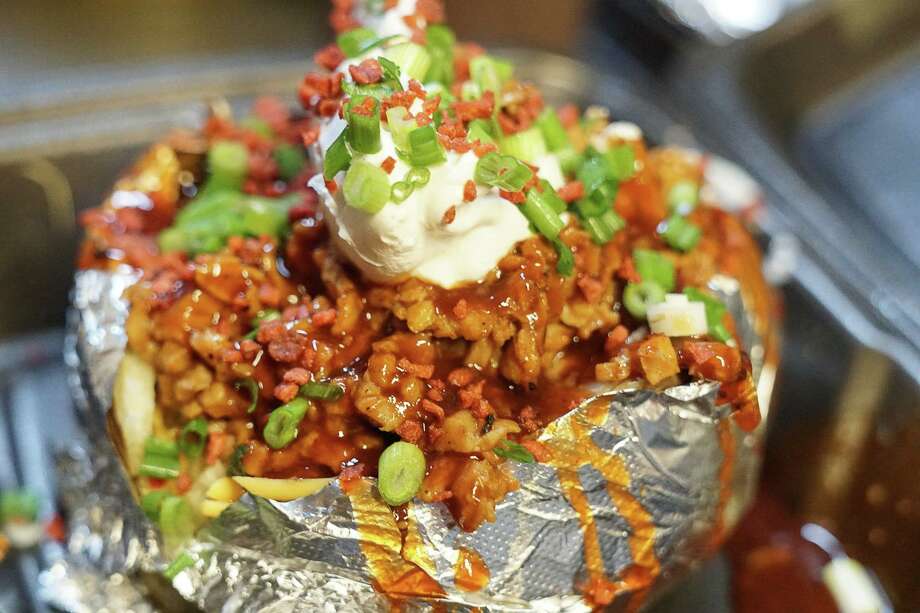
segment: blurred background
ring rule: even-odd
[[[461,38],[511,50],[525,73],[538,77],[550,95],[610,106],[614,117],[637,121],[653,141],[703,148],[738,162],[760,183],[764,204],[756,222],[772,279],[781,286],[785,303],[785,341],[759,502],[729,547],[656,607],[661,611],[920,611],[920,479],[920,281],[920,69],[920,3],[915,0],[501,0],[447,0],[449,21]],[[258,94],[277,93],[290,99],[315,50],[331,39],[326,2],[310,0],[83,1],[5,0],[0,36],[0,490],[27,484],[37,492],[42,521],[55,517],[54,478],[49,450],[78,435],[60,353],[81,210],[97,205],[116,177],[146,145],[172,127],[200,125],[208,100],[223,96],[240,108]],[[10,553],[0,565],[0,611],[48,610],[37,596],[37,576],[60,551],[51,538],[37,549]]]

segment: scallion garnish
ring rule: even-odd
[[[397,89],[401,89],[401,86],[397,87],[398,82],[388,81],[384,83],[358,84],[342,81],[342,90],[351,98],[355,99],[363,97],[371,97],[378,100],[386,98],[393,94]]]
[[[347,134],[348,142],[354,150],[361,153],[370,154],[377,153],[381,149],[379,102],[376,98],[366,96],[352,100],[346,113],[348,123]]]
[[[638,273],[642,281],[651,281],[657,283],[666,292],[673,290],[675,285],[675,272],[673,263],[659,252],[647,249],[635,249],[632,255],[635,269]]]
[[[399,181],[392,184],[390,195],[392,200],[396,203],[402,203],[411,195],[414,190],[414,186],[410,183],[406,181]]]
[[[392,46],[386,49],[385,56],[399,66],[400,71],[410,78],[422,81],[426,76],[432,63],[431,55],[425,48],[417,44],[411,42],[407,42]]]
[[[629,313],[637,319],[644,319],[647,313],[647,309],[649,305],[658,303],[664,301],[667,292],[656,282],[649,280],[644,280],[639,283],[628,283],[623,292],[623,304]]]
[[[480,184],[497,187],[504,190],[515,192],[520,190],[533,178],[533,171],[524,163],[511,156],[490,152],[478,160],[473,179]]]
[[[172,581],[182,571],[193,566],[196,562],[196,558],[186,551],[181,553],[163,572],[163,576],[169,581]]]
[[[159,515],[159,526],[165,537],[173,543],[180,543],[193,536],[195,525],[194,515],[191,508],[185,500],[178,496],[169,495],[164,498],[160,506]]]
[[[263,431],[263,437],[268,445],[274,449],[282,449],[292,442],[297,436],[300,422],[304,417],[309,406],[309,401],[303,398],[295,398],[295,399],[277,408],[270,414],[269,419]]]
[[[609,172],[607,165],[604,160],[599,157],[592,155],[585,160],[578,169],[576,176],[578,180],[582,182],[585,194],[591,194],[604,182],[612,178]]]
[[[431,173],[429,169],[424,167],[418,167],[410,170],[406,175],[405,180],[413,185],[414,187],[419,188],[424,187],[430,181]]]
[[[185,424],[180,433],[178,446],[182,453],[191,458],[196,458],[200,456],[204,450],[208,434],[207,427],[207,422],[203,417],[198,417]]]
[[[587,197],[583,198],[576,202],[575,207],[580,217],[584,219],[601,216],[608,211],[612,210],[613,202],[618,189],[618,185],[615,181],[609,180],[605,180],[598,185]]]
[[[449,85],[454,81],[453,50],[456,42],[456,38],[452,30],[446,26],[435,24],[429,26],[426,30],[426,48],[430,56],[431,64],[424,79],[425,83],[434,82]]]
[[[704,304],[709,332],[710,335],[721,342],[726,342],[732,338],[730,333],[723,323],[723,318],[726,311],[725,305],[718,299],[696,288],[689,287],[684,289],[684,293],[690,301],[701,302]]]
[[[150,477],[162,479],[172,479],[178,476],[180,467],[178,455],[179,451],[176,443],[153,437],[149,437],[146,441],[141,465],[138,471],[140,475]]]
[[[683,215],[687,214],[695,208],[698,198],[699,187],[694,181],[684,180],[674,184],[669,191],[667,196],[669,208],[674,212]]]
[[[371,29],[364,27],[358,27],[338,35],[336,40],[337,44],[346,57],[355,57],[361,54],[368,44],[377,39],[377,34]]]
[[[384,81],[392,85],[399,90],[403,89],[400,81],[401,71],[399,65],[392,60],[383,56],[377,58],[383,72],[383,77]]]
[[[536,123],[542,134],[547,148],[550,152],[554,152],[570,145],[568,135],[553,107],[547,107],[538,118]]]
[[[288,143],[284,143],[275,147],[272,156],[278,167],[279,174],[283,180],[290,180],[297,176],[302,170],[306,162],[306,157],[301,147],[298,147]]]
[[[426,463],[424,454],[418,446],[404,441],[399,441],[386,448],[380,456],[378,466],[378,489],[383,500],[392,506],[398,506],[410,501],[421,486],[426,470]]]
[[[506,439],[493,449],[494,453],[502,457],[525,463],[535,463],[536,460],[530,451],[529,451],[522,445]]]
[[[633,149],[630,145],[621,145],[611,149],[603,154],[605,160],[613,178],[621,182],[631,178],[635,171],[635,153]]]
[[[228,190],[240,190],[248,172],[249,154],[248,150],[242,142],[234,141],[217,141],[210,148],[207,155],[209,174],[206,187],[207,191]]]
[[[495,141],[491,133],[487,130],[486,126],[491,125],[485,120],[477,119],[469,123],[469,129],[467,135],[467,140],[472,143],[478,141],[484,144],[494,144]]]
[[[578,152],[573,147],[569,146],[558,150],[555,153],[563,173],[568,176],[575,175],[585,160],[584,155]]]
[[[152,521],[157,522],[159,518],[160,511],[160,507],[164,499],[169,495],[168,491],[163,489],[152,491],[147,493],[141,497],[141,507],[147,517]]]
[[[572,275],[574,268],[574,255],[570,247],[557,237],[552,243],[557,253],[558,257],[556,269],[560,275],[567,277]]]
[[[415,167],[424,166],[428,166],[440,163],[446,160],[446,156],[444,151],[439,142],[437,133],[432,125],[422,126],[409,132],[408,139],[409,149],[408,154],[410,164]]]
[[[665,229],[661,234],[669,246],[675,249],[685,252],[694,248],[700,240],[701,234],[700,228],[678,215],[672,215],[667,219]]]
[[[336,383],[326,383],[313,381],[305,384],[300,387],[300,394],[305,397],[315,399],[327,401],[332,401],[340,399],[344,394],[344,388],[340,385]]]
[[[236,389],[246,389],[248,392],[250,400],[250,404],[247,409],[247,413],[253,413],[257,408],[260,395],[260,390],[258,382],[252,378],[248,378],[236,382],[235,385]],[[252,331],[256,333],[258,332],[258,326]]]
[[[497,97],[501,92],[503,83],[510,79],[513,71],[512,65],[508,62],[498,59],[486,54],[474,57],[470,60],[469,67],[471,79],[478,85],[483,92],[488,91],[492,91]]]
[[[409,118],[407,109],[403,107],[393,107],[386,110],[387,123],[395,145],[399,151],[408,151],[409,147],[409,134],[412,130],[416,129],[417,125],[413,120]]]
[[[553,206],[548,197],[536,189],[530,189],[527,194],[525,201],[520,206],[520,210],[524,215],[545,238],[552,240],[556,238],[564,226],[564,222]]]
[[[607,209],[602,215],[586,218],[581,218],[581,223],[594,243],[599,245],[603,245],[610,241],[616,233],[625,226],[625,221],[611,209]]]
[[[390,185],[388,175],[379,167],[363,160],[356,160],[348,170],[343,185],[343,192],[347,204],[371,214],[379,212],[386,204],[390,197]]]
[[[566,203],[558,194],[549,182],[545,179],[540,179],[540,185],[544,199],[549,203],[555,212],[560,214],[566,211],[567,207]]]
[[[348,130],[346,128],[334,141],[327,150],[323,164],[323,175],[326,180],[332,180],[338,172],[348,169],[351,163],[352,156],[348,149],[346,138],[346,134]]]
[[[545,155],[547,150],[543,135],[538,127],[531,127],[526,130],[504,137],[500,143],[500,148],[503,153],[513,156],[520,160],[534,162]]]

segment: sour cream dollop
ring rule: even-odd
[[[479,158],[471,151],[463,154],[448,151],[446,162],[428,167],[432,176],[424,187],[418,188],[402,203],[389,202],[377,214],[369,214],[345,202],[342,187],[345,172],[334,178],[339,188],[331,195],[321,174],[314,177],[309,184],[319,195],[329,221],[331,233],[339,249],[370,279],[382,282],[394,282],[410,277],[417,277],[445,288],[481,280],[516,243],[532,235],[528,222],[516,205],[500,197],[497,189],[478,186],[476,198],[468,203],[463,201],[464,186],[473,176]],[[381,151],[361,158],[378,166],[389,156],[398,161],[390,174],[391,183],[402,179],[411,168],[398,157],[390,134],[385,129],[381,133]],[[322,128],[319,143],[323,154],[346,126],[343,120],[334,118]],[[557,187],[563,176],[555,157],[549,156],[537,161],[543,176]],[[454,206],[453,216],[448,212]]]

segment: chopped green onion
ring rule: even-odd
[[[552,207],[555,212],[561,214],[567,210],[567,203],[559,197],[556,191],[546,179],[541,179],[540,184],[542,191],[544,197]]]
[[[609,180],[605,180],[584,198],[581,199],[575,203],[575,207],[580,217],[584,219],[601,216],[608,211],[612,210],[613,202],[616,196],[618,189],[618,185],[615,181]]]
[[[393,84],[398,82],[391,81],[368,84],[355,84],[344,80],[341,85],[342,89],[350,98],[355,99],[366,97],[370,97],[379,101],[390,96],[397,90]]]
[[[286,143],[276,146],[272,154],[274,160],[278,167],[279,173],[282,179],[290,181],[301,172],[306,162],[306,157],[301,147],[299,147]]]
[[[453,48],[456,43],[456,37],[452,29],[447,26],[440,24],[434,24],[427,27],[425,33],[427,44],[445,48]]]
[[[538,118],[536,122],[544,138],[547,148],[550,152],[554,152],[563,148],[568,147],[570,143],[568,135],[553,107],[547,107]]]
[[[472,81],[467,81],[462,84],[460,96],[461,100],[468,101],[476,100],[482,97],[483,92],[479,85]]]
[[[348,138],[348,142],[354,150],[361,153],[370,154],[377,153],[381,149],[380,128],[379,101],[372,97],[360,97],[352,100],[346,113]],[[354,110],[354,106],[362,104],[365,100],[370,100],[374,103],[371,115],[360,114]]]
[[[400,66],[395,62],[387,57],[381,56],[377,58],[383,72],[383,80],[401,91],[403,89],[400,81],[401,71]]]
[[[164,498],[160,506],[159,517],[159,526],[165,537],[174,543],[182,542],[193,536],[195,525],[194,513],[188,503],[182,497],[170,495]]]
[[[345,129],[334,141],[327,150],[323,163],[323,175],[326,180],[332,180],[338,172],[348,169],[351,163],[352,156],[348,149],[346,141],[348,129]]]
[[[195,565],[196,559],[188,552],[183,552],[163,571],[163,575],[168,581],[172,581],[180,573],[186,569]]]
[[[513,157],[490,152],[478,160],[473,179],[480,184],[498,187],[504,190],[515,192],[520,190],[533,178],[533,172],[527,165]]]
[[[145,514],[151,521],[158,522],[161,504],[165,498],[170,494],[166,489],[160,489],[145,494],[141,499],[141,507]]]
[[[595,156],[592,156],[587,158],[577,171],[577,179],[582,182],[585,194],[591,194],[602,184],[607,180],[612,178],[609,172],[607,165],[603,159]]]
[[[398,204],[403,202],[411,195],[415,188],[411,183],[404,181],[397,181],[391,187],[391,191],[390,196],[393,201]]]
[[[675,272],[673,263],[663,255],[656,251],[645,249],[634,249],[633,254],[634,266],[642,281],[651,281],[658,284],[666,292],[673,290],[675,285]]]
[[[296,439],[300,422],[305,415],[309,406],[309,401],[303,398],[295,398],[295,399],[277,408],[270,414],[269,419],[263,431],[263,437],[268,445],[274,449],[282,449]]]
[[[503,83],[511,78],[513,68],[510,63],[503,61],[486,54],[474,57],[470,60],[469,67],[471,79],[478,85],[483,92],[487,91],[491,91],[496,94],[496,98],[501,92]]]
[[[503,153],[510,155],[524,161],[533,162],[546,155],[547,150],[543,135],[538,127],[531,127],[526,130],[504,137],[500,143],[500,148]]]
[[[279,310],[270,308],[260,311],[252,320],[253,325],[258,326],[266,322],[280,319],[282,315]]]
[[[694,248],[700,240],[701,234],[700,228],[678,215],[673,215],[667,219],[665,230],[661,233],[668,245],[675,249],[685,252]]]
[[[336,41],[339,47],[346,57],[355,57],[361,54],[368,44],[377,39],[377,34],[371,29],[364,27],[358,27],[338,35]]]
[[[249,447],[247,444],[241,444],[236,446],[227,464],[227,472],[229,476],[246,476],[247,474],[242,464],[244,456],[247,454]]]
[[[723,318],[726,311],[725,305],[718,299],[696,288],[689,287],[684,289],[684,293],[690,301],[701,302],[704,304],[709,332],[710,335],[721,342],[726,342],[732,338],[730,333],[723,323]]]
[[[0,525],[6,522],[17,520],[32,522],[37,518],[39,502],[35,493],[28,489],[23,488],[0,491]]]
[[[444,151],[440,144],[436,130],[433,126],[427,125],[413,130],[408,134],[409,148],[409,161],[412,166],[427,166],[440,163],[446,160],[446,156]]]
[[[343,192],[347,204],[371,214],[379,212],[386,204],[390,197],[390,185],[387,173],[379,167],[363,160],[356,160],[351,166],[346,175],[343,185]]]
[[[561,275],[567,277],[572,275],[574,268],[574,255],[570,247],[557,237],[553,242],[553,245],[556,250],[558,256],[557,265],[557,272]]]
[[[179,439],[179,447],[183,454],[191,458],[196,458],[200,456],[204,450],[208,434],[208,425],[206,420],[202,417],[198,417],[185,424],[181,431]]]
[[[467,136],[467,140],[472,143],[478,141],[484,144],[494,144],[495,141],[492,135],[485,126],[491,125],[489,124],[491,123],[481,119],[478,119],[470,122]]]
[[[493,449],[496,454],[507,459],[515,460],[524,463],[536,463],[536,460],[530,451],[529,451],[522,445],[506,439]]]
[[[573,147],[569,146],[558,150],[555,152],[561,168],[564,174],[568,176],[572,176],[576,174],[583,163],[585,158],[582,153],[577,152]]]
[[[240,121],[239,125],[246,130],[260,135],[266,138],[271,138],[274,136],[274,132],[270,125],[262,118],[255,116],[247,116]]]
[[[417,127],[415,121],[409,118],[407,109],[403,107],[392,107],[387,110],[386,114],[388,126],[397,149],[401,151],[408,151],[409,147],[409,133]]]
[[[692,181],[686,180],[675,183],[668,192],[668,205],[671,210],[680,214],[686,214],[693,210],[697,204],[699,192],[698,185]]]
[[[436,24],[428,27],[425,32],[426,40],[426,48],[430,56],[431,63],[424,80],[427,83],[435,82],[450,86],[454,79],[453,50],[456,40],[454,33],[446,26]]]
[[[647,312],[648,305],[659,303],[665,300],[666,291],[657,283],[653,281],[643,281],[639,283],[629,283],[624,290],[623,295],[623,303],[629,313],[637,319],[645,319]]]
[[[315,381],[304,384],[300,388],[300,394],[308,398],[329,401],[334,401],[340,399],[344,394],[344,390],[342,386],[336,383],[324,383]]]
[[[616,233],[625,226],[625,221],[610,208],[602,214],[598,216],[585,218],[581,218],[582,224],[595,244],[603,245],[610,241]]]
[[[613,178],[620,182],[627,180],[635,173],[635,153],[632,147],[628,145],[620,145],[604,153],[603,156],[608,166],[610,172]]]
[[[428,168],[420,167],[411,169],[406,175],[405,180],[412,184],[415,187],[420,188],[426,186],[430,180],[431,173]]]
[[[399,441],[387,447],[380,456],[378,466],[378,489],[385,502],[392,506],[398,506],[410,501],[419,489],[425,476],[426,468],[425,456],[418,446],[404,441]]]
[[[207,159],[210,173],[206,188],[210,191],[219,190],[240,190],[248,172],[249,164],[249,151],[241,141],[216,141],[209,149]]]
[[[144,449],[144,454],[157,455],[161,455],[174,457],[178,457],[179,451],[179,447],[175,442],[150,436],[146,439]]]
[[[139,474],[143,476],[161,479],[173,479],[179,476],[180,469],[180,465],[177,457],[161,455],[153,455],[145,453],[141,465],[138,470]]]
[[[544,237],[551,240],[556,238],[564,226],[564,222],[547,196],[536,189],[530,189],[527,194],[525,201],[520,206],[520,210]]]
[[[399,66],[401,73],[406,75],[407,77],[421,81],[425,78],[432,63],[432,58],[428,51],[423,47],[411,42],[406,42],[389,47],[385,52],[385,56]]]

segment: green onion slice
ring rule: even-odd
[[[238,390],[244,388],[249,392],[250,404],[247,409],[247,413],[252,413],[257,409],[260,395],[260,388],[258,382],[252,378],[246,378],[235,383],[235,386]]]
[[[511,156],[490,152],[478,160],[473,179],[478,183],[514,192],[519,191],[533,178],[533,171],[524,163]]]
[[[533,162],[547,154],[547,147],[542,133],[538,127],[531,127],[526,130],[504,137],[500,143],[500,148],[503,153],[510,155],[520,160]]]
[[[145,514],[151,521],[158,522],[160,513],[160,508],[163,501],[170,493],[163,489],[150,492],[141,497],[141,507]]]
[[[381,66],[383,73],[383,79],[394,87],[399,90],[403,90],[400,80],[401,73],[400,66],[395,62],[387,57],[381,56],[377,58],[378,62]]]
[[[684,180],[676,183],[672,186],[668,193],[668,204],[670,209],[674,212],[684,215],[693,210],[698,202],[699,192],[698,186],[694,181]]]
[[[418,167],[410,170],[404,179],[415,187],[418,188],[424,187],[430,181],[431,173],[429,169],[424,167]]]
[[[187,551],[183,552],[163,571],[163,575],[167,580],[172,581],[182,571],[195,565],[197,559]]]
[[[346,115],[348,123],[348,142],[354,150],[361,153],[370,154],[377,153],[381,149],[380,128],[380,103],[376,98],[366,96],[358,98],[354,98],[348,108]],[[373,103],[373,109],[371,115],[365,115],[355,112],[353,107],[362,103],[370,99]]]
[[[248,172],[249,156],[248,149],[242,142],[234,141],[217,141],[209,149],[207,158],[210,174],[207,185],[209,192],[222,189],[240,190]]]
[[[390,185],[387,173],[379,167],[363,160],[357,160],[352,164],[347,173],[343,185],[343,192],[347,204],[371,214],[379,212],[386,204],[390,197]]]
[[[546,239],[553,240],[558,236],[564,226],[563,221],[546,192],[542,193],[536,189],[530,189],[527,194],[525,201],[521,204],[520,209],[525,216]]]
[[[165,537],[174,542],[183,542],[193,535],[195,527],[194,513],[186,501],[178,496],[168,495],[162,501],[159,512],[159,525]]]
[[[344,394],[344,388],[340,385],[336,383],[310,382],[300,386],[300,395],[310,398],[327,401],[332,401],[340,399]]]
[[[411,42],[407,42],[391,46],[385,50],[385,56],[391,60],[398,66],[402,73],[406,75],[410,78],[422,81],[427,74],[432,63],[432,58],[428,51],[423,47],[417,44]]]
[[[574,270],[574,255],[570,247],[559,238],[556,238],[552,243],[558,255],[557,266],[557,272],[561,275],[566,277],[571,276]]]
[[[726,342],[732,338],[730,333],[723,323],[723,318],[726,311],[725,305],[718,299],[696,288],[689,287],[684,289],[684,293],[690,301],[701,302],[704,304],[709,332],[712,337],[722,342]]]
[[[277,146],[273,151],[272,156],[278,167],[279,175],[285,180],[290,181],[301,172],[306,163],[306,156],[301,148],[288,143],[284,143]]]
[[[403,202],[411,195],[414,190],[414,186],[410,183],[405,181],[398,181],[391,186],[391,192],[390,196],[393,201],[398,204]]]
[[[384,450],[379,459],[378,470],[378,488],[382,498],[391,506],[398,506],[404,504],[412,499],[420,487],[425,476],[426,468],[426,461],[423,453],[420,448],[413,444],[404,441],[400,441],[392,444]]]
[[[347,58],[355,57],[361,54],[367,47],[367,45],[377,40],[377,34],[371,29],[364,27],[358,27],[338,35],[336,42]]]
[[[665,292],[669,292],[673,290],[675,286],[675,270],[672,262],[660,253],[652,250],[644,249],[635,249],[633,252],[633,257],[635,268],[641,278],[642,281],[651,281],[658,284]]]
[[[611,209],[609,209],[599,216],[584,218],[581,219],[582,224],[595,244],[602,245],[610,241],[617,232],[625,227],[625,221],[616,213]]]
[[[437,132],[433,126],[429,125],[413,129],[408,135],[409,157],[410,164],[415,167],[434,165],[445,161],[446,157],[445,153],[439,142]]]
[[[647,309],[649,305],[661,302],[665,299],[666,292],[659,284],[652,281],[643,281],[640,283],[629,283],[624,290],[623,295],[623,303],[629,313],[634,317],[638,319],[644,319],[647,314]]]
[[[569,137],[554,108],[547,106],[538,118],[536,123],[542,134],[547,148],[550,152],[554,152],[570,145]]]
[[[338,172],[348,169],[351,163],[352,157],[346,142],[348,129],[346,129],[340,134],[327,150],[323,163],[323,175],[326,180],[332,180]]]
[[[667,219],[665,230],[661,233],[668,245],[675,249],[685,252],[694,248],[698,243],[701,237],[701,232],[700,228],[678,215],[673,215]]]
[[[628,145],[620,145],[604,153],[603,157],[607,163],[610,172],[613,178],[620,182],[627,180],[632,177],[635,172],[635,153],[632,147]]]
[[[399,151],[409,151],[409,133],[417,127],[415,121],[409,118],[407,109],[403,107],[393,107],[388,109],[386,113],[387,123],[395,145]]]
[[[196,458],[200,456],[204,450],[208,434],[207,428],[208,428],[207,422],[203,417],[198,417],[185,424],[181,431],[179,439],[179,449],[187,456],[191,458]]]
[[[296,439],[300,422],[305,415],[309,406],[309,401],[303,398],[295,398],[295,399],[277,408],[270,414],[269,419],[263,431],[263,437],[268,445],[274,449],[282,449]]]
[[[525,463],[536,463],[536,460],[530,451],[518,443],[506,439],[493,449],[496,454],[507,459],[510,459]]]

